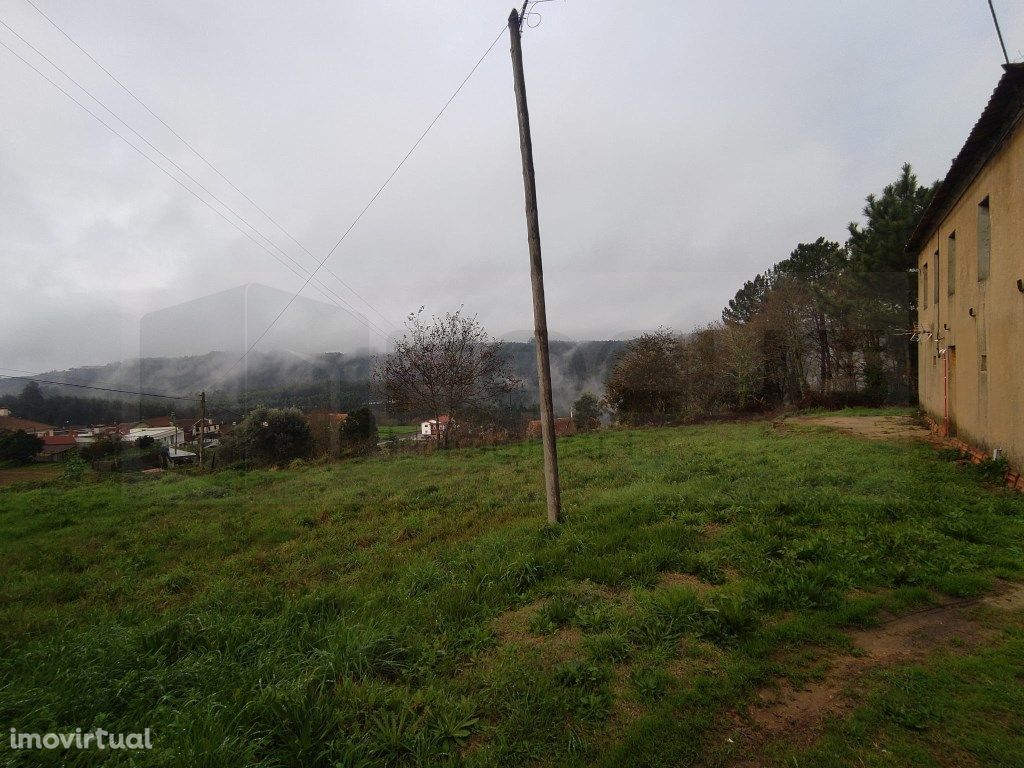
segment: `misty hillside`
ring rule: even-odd
[[[182,357],[154,357],[38,374],[37,379],[155,394],[190,395],[205,389],[211,400],[223,403],[261,403],[274,406],[295,406],[305,409],[323,408],[348,410],[370,400],[369,385],[372,356],[335,353],[304,355],[282,352],[252,352],[241,365],[236,353],[212,352],[203,355]],[[599,394],[614,358],[627,342],[620,341],[551,341],[552,379],[556,409],[563,413],[584,390]],[[536,398],[536,362],[533,342],[504,342],[503,347],[516,376],[523,380],[525,400]],[[48,395],[69,395],[124,400],[125,394],[41,383],[41,390]],[[15,395],[26,386],[23,380],[0,379],[0,395]]]

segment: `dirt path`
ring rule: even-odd
[[[828,427],[850,434],[875,440],[933,440],[931,433],[926,427],[920,425],[912,416],[904,415],[880,416],[838,416],[822,415],[820,416],[797,416],[787,419],[786,423]]]
[[[859,655],[836,659],[821,678],[796,689],[787,682],[775,689],[764,689],[758,695],[758,702],[745,713],[737,715],[732,740],[741,746],[743,757],[732,764],[738,768],[746,768],[763,764],[759,758],[768,744],[782,740],[794,747],[808,747],[816,741],[826,721],[840,717],[852,710],[856,704],[850,692],[869,671],[891,665],[917,661],[936,651],[953,647],[972,647],[992,637],[996,633],[970,617],[970,612],[979,605],[1006,611],[1024,610],[1024,585],[1014,584],[998,595],[977,600],[953,602],[899,617],[872,628],[848,632]]]

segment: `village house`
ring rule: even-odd
[[[54,426],[30,420],[16,417],[12,415],[10,409],[3,407],[0,410],[0,430],[21,431],[41,437],[54,434],[55,428]]]
[[[90,445],[100,439],[114,437],[119,437],[123,434],[126,434],[130,427],[136,425],[125,425],[123,429],[118,425],[93,425],[89,426],[82,426],[72,427],[65,433],[74,436],[79,446],[83,446]]]
[[[190,418],[178,421],[178,425],[183,431],[186,444],[198,442],[201,433],[205,444],[210,446],[218,444],[221,436],[220,429],[220,424],[208,418],[204,419]]]
[[[204,443],[208,445],[215,445],[219,442],[221,435],[221,425],[209,418],[205,420],[193,417],[177,417],[173,415],[146,418],[140,425],[149,428],[162,428],[175,427],[181,430],[183,439],[179,442],[190,443],[197,442],[201,432],[204,438]]]
[[[149,437],[153,439],[155,443],[169,448],[173,448],[185,442],[184,439],[184,430],[175,426],[167,426],[165,427],[138,427],[130,429],[127,434],[122,435],[122,439],[133,442],[143,438]]]
[[[443,434],[447,430],[450,420],[449,415],[442,415],[437,418],[421,422],[421,437],[436,437]]]
[[[907,250],[917,257],[918,289],[919,394],[921,407],[945,433],[991,454],[998,452],[1017,468],[1024,466],[1024,235],[1021,226],[1024,219],[1024,64],[1005,65],[1004,73],[983,112],[935,194],[908,243]]]
[[[80,446],[84,446],[91,445],[104,434],[97,429],[89,427],[71,427],[63,436],[69,436],[75,439],[76,443]]]
[[[195,463],[198,458],[196,453],[173,447],[167,449],[167,460],[172,465],[190,464]]]
[[[570,418],[563,417],[554,419],[555,437],[560,437],[572,435],[576,433],[576,426],[574,420]],[[541,437],[542,433],[542,420],[529,420],[527,427],[527,437],[532,438]]]
[[[78,448],[78,444],[74,435],[47,435],[42,437],[43,447],[35,459],[39,461],[49,462],[64,461]]]

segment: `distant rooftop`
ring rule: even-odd
[[[4,415],[0,417],[0,429],[15,431],[21,430],[28,431],[34,431],[53,430],[54,426],[9,415]]]

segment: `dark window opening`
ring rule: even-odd
[[[991,252],[991,219],[989,197],[985,197],[978,207],[978,241],[977,264],[979,281],[987,280],[990,274]]]
[[[956,286],[956,232],[954,231],[949,235],[947,243],[947,295],[951,296],[955,294]]]

